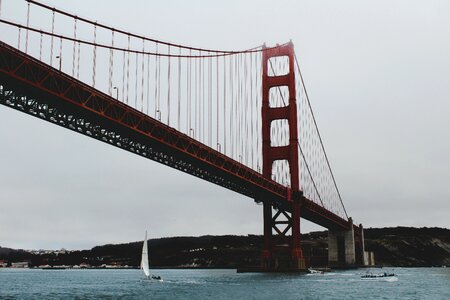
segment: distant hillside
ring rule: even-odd
[[[450,265],[450,230],[441,228],[423,228],[397,227],[396,228],[366,229],[364,230],[366,250],[374,251],[375,255],[376,263],[381,265],[398,266],[433,266]]]
[[[175,267],[232,268],[244,265],[259,265],[262,245],[262,236],[253,235],[245,236],[237,236],[227,235],[225,236],[176,237],[149,240],[149,250],[150,262],[153,267]],[[433,266],[450,265],[450,230],[441,228],[421,228],[398,227],[394,228],[375,228],[365,229],[366,250],[375,252],[376,264],[390,266]],[[0,259],[8,262],[29,261],[32,266],[47,265],[79,265],[83,263],[93,266],[107,265],[136,266],[140,265],[140,257],[142,241],[123,244],[98,246],[88,250],[66,252],[62,251],[50,253],[32,253],[21,250],[16,250],[0,247]],[[327,231],[315,232],[302,235],[302,248],[308,264],[315,266],[325,266],[327,262]]]

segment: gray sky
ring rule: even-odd
[[[187,45],[224,49],[246,49],[265,42],[269,45],[293,40],[324,143],[349,215],[366,227],[398,226],[434,226],[449,227],[450,213],[450,185],[445,183],[450,177],[450,17],[450,1],[237,1],[110,1],[78,1],[46,0],[49,4],[91,19],[152,37]],[[0,105],[0,246],[18,248],[89,248],[96,245],[141,240],[146,228],[150,237],[215,234],[262,234],[262,208],[250,199],[164,166]],[[23,12],[23,1],[3,0],[2,18],[15,19],[10,15],[15,6]],[[302,220],[302,233],[322,228]]]

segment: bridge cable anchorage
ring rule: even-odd
[[[319,140],[321,144],[326,160],[329,169],[334,185],[337,192],[342,206],[346,215],[347,219],[349,218],[342,200],[342,198],[339,190],[332,170],[329,161],[328,157],[326,153],[322,139],[318,128],[317,124],[311,105],[307,91],[302,74],[300,69],[298,60],[296,56],[297,55],[294,55],[296,63],[297,68],[299,73],[302,85],[305,92],[306,97],[307,101],[313,120],[315,126],[318,134]]]

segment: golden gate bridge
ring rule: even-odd
[[[27,0],[26,19],[18,18],[19,12],[2,12],[0,0],[0,20],[2,35],[0,43],[0,103],[4,105],[198,177],[246,196],[263,205],[264,227],[264,247],[259,271],[289,271],[304,270],[307,266],[301,249],[300,217],[329,228],[329,266],[351,266],[364,264],[364,242],[362,226],[355,226],[346,211],[317,126],[292,42],[270,47],[264,45],[240,51],[199,48],[176,44],[128,32],[31,0]],[[32,17],[39,9],[39,18]]]

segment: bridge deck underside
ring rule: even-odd
[[[289,211],[288,191],[284,186],[265,178],[259,173],[176,130],[59,71],[43,63],[4,43],[0,42],[0,103],[7,106],[118,147],[198,177],[257,200],[274,202],[274,206]],[[301,217],[330,229],[344,229],[349,227],[349,222],[302,196],[302,204]]]

